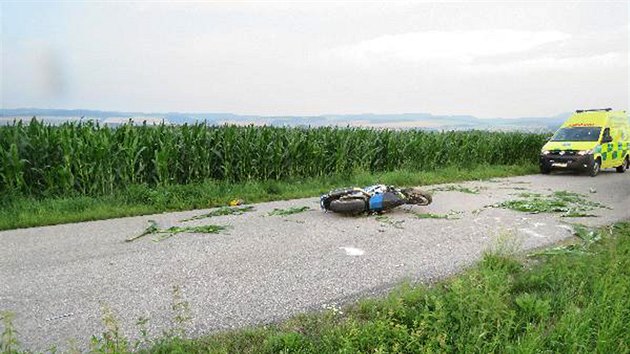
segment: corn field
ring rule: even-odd
[[[404,169],[421,171],[449,165],[465,168],[478,164],[514,164],[536,162],[538,152],[544,141],[543,135],[512,132],[430,132],[415,130],[398,131],[357,128],[308,128],[237,126],[207,126],[203,124],[177,126],[161,125],[133,126],[129,124],[114,128],[93,123],[68,123],[58,126],[47,125],[34,119],[29,123],[21,123],[0,127],[0,193],[9,192],[35,196],[46,196],[75,194],[90,195],[104,195],[132,184],[163,185],[192,183],[210,179],[238,182],[245,181],[312,177],[348,173],[356,170],[381,171]]]

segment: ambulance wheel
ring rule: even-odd
[[[550,174],[551,172],[551,168],[549,166],[545,165],[541,165],[540,168],[541,175],[542,174]]]
[[[352,199],[335,200],[330,203],[330,210],[334,212],[346,214],[359,214],[366,211],[367,208],[365,199],[356,199],[354,198]]]
[[[598,158],[599,159],[595,159],[591,165],[591,167],[589,173],[591,177],[595,177],[600,171],[601,166],[600,163],[601,160]]]
[[[620,166],[616,167],[616,171],[619,173],[624,173],[626,169],[628,169],[630,166],[630,160],[628,156],[626,156],[626,158],[622,164]]]

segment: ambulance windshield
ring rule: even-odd
[[[567,128],[562,128],[557,131],[552,138],[551,141],[598,141],[601,129],[601,127],[565,127]]]

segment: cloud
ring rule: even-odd
[[[384,61],[423,62],[437,60],[443,60],[467,63],[479,58],[509,54],[529,51],[543,45],[568,40],[571,36],[566,33],[558,31],[525,31],[517,30],[497,29],[495,30],[458,31],[436,31],[414,32],[382,36],[350,45],[334,48],[325,52],[322,56],[327,59],[344,60],[365,64]]]
[[[627,66],[627,55],[617,52],[610,52],[589,56],[555,57],[549,56],[489,64],[479,64],[471,63],[460,67],[461,70],[468,73],[482,74],[497,73],[513,73],[528,74],[534,71],[551,70],[559,72],[571,72],[580,73],[591,69],[616,68]]]

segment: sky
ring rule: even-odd
[[[264,115],[299,115],[424,112],[439,115],[472,115],[483,118],[500,117],[550,116],[583,108],[629,109],[629,69],[630,15],[629,2],[540,2],[290,2],[25,2],[2,1],[0,7],[1,35],[1,108],[29,107],[154,112],[222,112]]]

